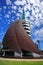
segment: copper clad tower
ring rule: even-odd
[[[30,30],[30,26],[29,22],[25,20],[25,13],[23,8],[23,15],[21,20],[16,20],[10,27],[6,33],[3,39],[3,43],[2,41],[3,47],[9,48],[7,49],[10,49],[15,52],[20,53],[24,50],[29,51],[36,53],[40,53],[39,49],[38,48],[34,43],[31,38]]]

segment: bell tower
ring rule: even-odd
[[[22,24],[28,35],[29,36],[31,36],[30,31],[30,25],[28,21],[26,21],[25,14],[24,8],[23,7],[22,19]]]

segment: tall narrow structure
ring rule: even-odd
[[[25,20],[25,12],[23,7],[22,19],[23,20]]]
[[[30,26],[29,22],[25,20],[25,12],[23,8],[22,20],[20,20],[20,19],[15,21],[9,28],[6,33],[3,39],[2,43],[5,50],[3,56],[7,54],[9,55],[9,51],[11,55],[18,57],[29,56],[36,57],[40,57],[40,54],[42,54],[38,48],[34,43],[31,38],[30,30]],[[7,48],[7,53],[6,51]],[[12,53],[13,50],[13,55]]]
[[[26,22],[25,16],[25,12],[23,7],[22,19],[22,22],[23,26],[26,31],[29,37],[30,35],[31,37],[30,30],[30,24],[27,20]]]

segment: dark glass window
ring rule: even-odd
[[[25,28],[23,29],[29,30],[31,29]]]
[[[29,34],[30,34],[30,32],[26,32]]]
[[[28,25],[22,25],[25,27],[31,27]]]

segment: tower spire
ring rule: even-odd
[[[25,12],[23,7],[22,19],[25,20]]]

